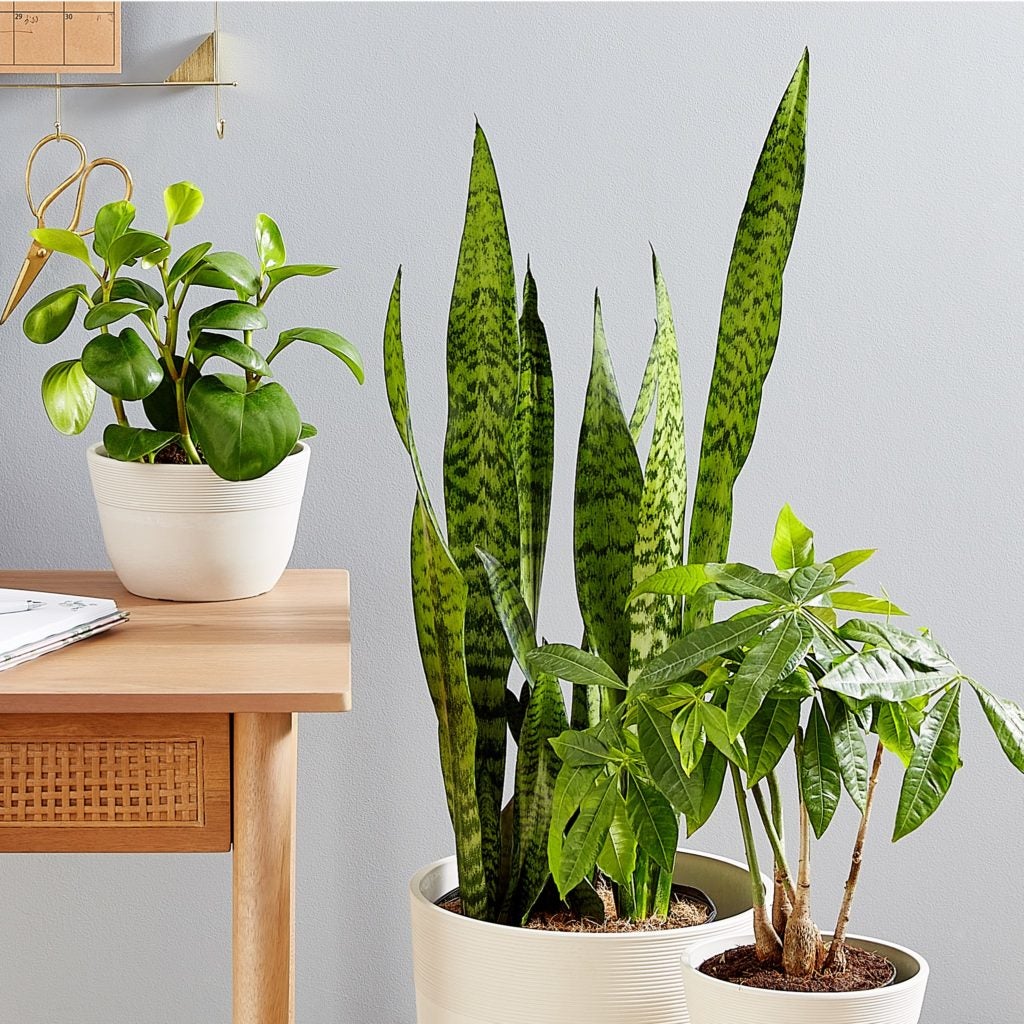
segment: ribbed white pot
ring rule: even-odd
[[[713,936],[729,946],[749,928],[750,886],[746,865],[708,854],[680,850],[676,857],[674,880],[705,890],[719,909],[714,922],[690,928],[624,934],[544,932],[472,920],[435,906],[435,901],[458,885],[454,857],[439,861],[419,871],[410,882],[413,952],[418,1024],[686,1024],[689,1020],[679,970],[680,958],[689,946]]]
[[[87,461],[107,552],[115,572],[126,589],[141,597],[179,601],[224,601],[254,596],[272,590],[288,564],[294,542],[309,461],[309,446],[302,444],[271,472],[256,480],[236,482],[222,480],[207,466],[121,462],[107,457],[101,444],[88,448]]]
[[[748,932],[743,937],[724,940],[718,937],[694,944],[684,953],[682,973],[692,1024],[918,1024],[926,988],[929,970],[926,961],[911,950],[872,938],[853,936],[846,938],[849,944],[883,955],[894,964],[897,972],[894,983],[886,988],[846,993],[799,993],[771,991],[737,985],[703,974],[697,969],[705,960],[734,946],[753,943],[753,936]]]

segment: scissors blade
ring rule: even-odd
[[[32,285],[51,255],[51,250],[46,249],[34,241],[30,246],[13,288],[0,318],[0,325],[6,322]]]

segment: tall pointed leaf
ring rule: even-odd
[[[498,882],[500,857],[500,819],[505,769],[506,730],[504,696],[511,658],[489,596],[484,570],[474,552],[479,545],[519,578],[518,506],[510,435],[515,411],[519,355],[515,281],[506,224],[496,173],[484,134],[477,125],[465,222],[449,315],[447,353],[448,389],[448,419],[444,450],[444,488],[450,550],[468,585],[465,633],[467,670],[477,721],[476,773],[484,847],[484,864],[492,887]]]
[[[643,483],[640,465],[620,400],[604,331],[599,298],[595,294],[593,356],[578,449],[575,488],[574,535],[576,581],[579,603],[590,648],[612,667],[622,680],[628,677],[630,637],[629,614],[625,606],[632,586],[632,563],[637,531],[637,517]]]
[[[806,49],[778,108],[759,157],[737,231],[723,297],[716,356],[707,405],[690,535],[690,562],[723,562],[727,559],[732,520],[734,485],[749,453],[754,438],[764,382],[771,367],[781,323],[783,273],[793,240],[804,182],[806,118],[809,60]],[[688,619],[693,623],[710,615],[708,605],[698,597],[688,600]]]
[[[550,514],[554,452],[554,394],[550,355],[545,329],[539,316],[536,285],[528,264],[523,292],[523,307],[520,322],[521,343],[518,387],[513,436],[513,446],[520,521],[521,575],[521,592],[535,621],[538,611]]]
[[[813,701],[801,749],[799,780],[801,797],[806,806],[814,835],[820,838],[827,828],[838,805],[841,789],[841,779],[840,768],[832,738],[824,715],[818,703]]]
[[[743,732],[748,764],[747,785],[752,787],[774,769],[793,740],[800,717],[800,701],[792,699],[769,699],[764,701]]]
[[[422,663],[438,721],[438,733],[441,764],[449,810],[455,832],[459,882],[464,909],[468,916],[483,918],[489,915],[488,888],[482,856],[482,835],[477,798],[475,765],[476,723],[468,684],[463,639],[463,627],[467,595],[466,584],[435,528],[422,496],[417,495],[412,525],[411,550],[413,606]]]
[[[494,608],[518,666],[532,683],[534,679],[534,673],[528,662],[528,657],[537,647],[534,621],[523,597],[519,591],[511,573],[501,566],[499,562],[487,552],[478,548],[476,553],[484,568]]]
[[[970,681],[986,716],[1004,752],[1013,765],[1020,771],[1024,772],[1024,711],[1015,703],[998,697],[976,682]]]
[[[684,561],[684,528],[687,488],[682,395],[678,347],[669,296],[656,255],[652,251],[657,313],[657,328],[654,344],[657,355],[657,392],[653,433],[647,460],[635,541],[632,580],[634,590],[653,574]],[[646,661],[658,654],[680,636],[682,607],[679,598],[669,595],[643,595],[630,605],[631,627],[630,672],[635,675]]]
[[[644,780],[631,776],[628,783],[626,798],[627,813],[634,833],[641,849],[667,872],[673,869],[679,831],[678,816],[669,802],[659,789]]]
[[[852,712],[839,696],[832,692],[822,691],[821,696],[825,714],[831,734],[843,783],[851,798],[863,814],[866,805],[868,776],[868,762],[866,746],[863,735]]]
[[[916,829],[935,811],[948,791],[955,773],[960,766],[959,749],[960,730],[959,713],[960,683],[948,689],[929,711],[922,722],[919,738],[902,784],[896,816],[893,841],[898,840]]]
[[[589,789],[581,802],[578,814],[566,835],[557,867],[553,872],[555,880],[562,898],[592,872],[604,843],[613,818],[617,802],[621,797],[618,787],[618,779],[614,774],[599,779],[596,785]]]
[[[700,803],[703,787],[703,780],[698,771],[689,776],[684,772],[679,755],[672,736],[672,717],[645,701],[638,702],[637,732],[640,748],[652,777],[659,790],[670,802],[677,812],[689,816],[699,814]]]
[[[623,797],[618,794],[608,832],[597,862],[603,873],[620,885],[626,886],[630,883],[637,861],[637,838],[632,828]]]
[[[657,394],[659,351],[658,341],[659,329],[656,321],[654,338],[650,348],[641,384],[635,405],[629,421],[630,432],[635,445],[639,443],[640,436],[654,403]]]
[[[748,650],[735,675],[729,690],[726,712],[730,738],[735,739],[755,714],[766,696],[779,680],[793,657],[801,648],[807,649],[800,626],[795,617],[790,615],[766,633]]]

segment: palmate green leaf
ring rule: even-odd
[[[104,261],[110,242],[127,231],[136,216],[136,207],[126,199],[101,206],[94,219],[94,228],[93,251]]]
[[[198,267],[212,247],[212,243],[204,242],[192,247],[182,254],[174,263],[168,273],[168,287],[172,287]]]
[[[70,230],[54,228],[37,228],[30,231],[31,236],[45,249],[74,257],[90,267],[92,266],[87,246],[79,234]]]
[[[46,371],[42,380],[41,391],[44,407],[51,424],[60,432],[66,435],[75,435],[81,433],[89,423],[95,406],[96,386],[85,373],[80,360],[66,360],[56,364]]]
[[[789,581],[790,591],[795,601],[802,602],[810,601],[828,591],[835,584],[835,570],[829,563],[818,565],[812,565],[799,568],[794,572]]]
[[[272,370],[262,355],[255,348],[229,336],[205,331],[200,333],[193,346],[193,357],[199,369],[205,366],[209,359],[215,357],[222,358],[244,369],[262,376],[272,376]]]
[[[1024,712],[1016,703],[998,697],[972,679],[971,684],[986,716],[1006,756],[1019,771],[1024,772]]]
[[[852,569],[866,562],[878,549],[856,549],[830,558],[828,561],[835,569],[837,579],[841,579]]]
[[[663,685],[683,679],[688,673],[716,656],[744,643],[763,631],[781,615],[778,611],[772,610],[712,624],[694,631],[674,643],[664,652],[645,666],[631,686],[631,695],[635,696]]]
[[[630,652],[630,618],[625,604],[632,588],[633,556],[637,533],[637,520],[643,487],[643,474],[621,404],[605,336],[599,299],[595,293],[593,354],[577,454],[574,512],[574,544],[577,593],[588,644],[622,679],[628,679]]]
[[[909,765],[914,752],[915,740],[904,704],[886,702],[879,705],[874,718],[874,728],[880,740],[885,748],[899,757],[905,767]]]
[[[844,623],[838,630],[840,636],[844,639],[888,648],[907,659],[920,665],[942,671],[953,669],[953,664],[942,647],[930,638],[918,633],[912,633],[888,624],[875,623],[867,620],[851,619]]]
[[[619,885],[626,886],[630,883],[637,861],[637,840],[628,817],[625,802],[621,794],[617,794],[612,818],[604,844],[598,857],[597,864],[601,871]]]
[[[61,289],[45,296],[30,309],[23,322],[23,332],[29,340],[37,344],[47,344],[61,336],[73,320],[83,290],[80,285]]]
[[[204,197],[201,191],[191,182],[183,181],[168,186],[164,191],[164,203],[167,216],[167,229],[168,233],[176,226],[186,223],[195,217],[200,211],[204,202]]]
[[[763,387],[773,359],[781,322],[783,273],[794,236],[803,188],[809,59],[805,50],[775,115],[757,164],[737,231],[724,292],[715,361],[706,412],[690,534],[689,563],[723,562],[727,559],[732,519],[734,485],[752,447]],[[708,618],[711,611],[699,595],[687,601],[687,624]]]
[[[514,812],[516,847],[510,888],[514,919],[524,924],[551,875],[548,859],[548,836],[556,783],[562,764],[550,741],[568,728],[562,691],[554,677],[541,674],[536,676],[524,720],[519,733],[515,780]]]
[[[108,456],[119,461],[136,461],[158,452],[179,439],[181,435],[175,432],[159,431],[110,423],[105,429],[103,435],[103,445]]]
[[[738,599],[763,601],[771,603],[787,603],[790,599],[790,590],[787,581],[776,575],[762,572],[753,567],[740,563],[706,565],[705,569],[713,582],[720,590]]]
[[[580,805],[578,814],[565,837],[557,867],[553,869],[553,875],[561,898],[592,873],[605,841],[621,796],[619,792],[617,775],[607,775],[599,780],[585,795]]]
[[[190,390],[186,406],[189,420],[206,461],[218,476],[228,480],[249,480],[263,476],[282,462],[293,451],[301,429],[301,418],[291,398],[282,386],[276,383],[263,384],[252,391],[237,391],[214,375],[201,378]]]
[[[630,603],[643,594],[668,594],[680,596],[693,594],[712,580],[706,566],[694,564],[674,566],[651,574],[633,589],[628,598]]]
[[[863,734],[853,713],[837,694],[824,690],[821,695],[823,708],[832,739],[843,784],[851,798],[863,814],[866,805],[868,777],[868,758]]]
[[[519,509],[520,535],[521,590],[528,607],[535,618],[538,612],[550,515],[554,451],[554,393],[550,354],[544,325],[539,316],[536,284],[528,266],[523,289],[523,311],[519,322],[521,343],[518,388],[513,429],[513,450]]]
[[[648,700],[638,701],[637,734],[641,753],[646,761],[652,780],[678,813],[697,816],[700,812],[700,803],[703,790],[703,778],[696,773],[688,775],[683,769],[680,757],[672,735],[672,716],[652,705]]]
[[[800,624],[793,615],[789,615],[765,633],[748,651],[736,672],[729,691],[726,709],[727,728],[730,739],[734,740],[748,724],[769,692],[779,681],[793,657],[800,651],[806,652],[810,639],[805,640]]]
[[[729,760],[745,771],[747,767],[745,751],[741,745],[729,735],[725,711],[716,704],[700,701],[695,705],[700,713],[702,724],[709,741],[715,747]]]
[[[858,700],[903,701],[936,691],[959,676],[959,671],[952,664],[943,669],[930,670],[918,667],[900,655],[885,649],[876,649],[856,654],[839,663],[817,682],[820,688],[833,690]]]
[[[607,764],[614,760],[613,756],[607,745],[595,733],[593,729],[583,730],[566,729],[559,735],[551,739],[551,745],[563,762],[571,766],[594,766]]]
[[[796,516],[788,502],[783,507],[778,516],[771,548],[772,558],[777,569],[782,570],[811,565],[814,561],[813,531]]]
[[[565,830],[569,822],[577,812],[585,796],[595,785],[605,772],[604,765],[571,765],[564,762],[557,777],[553,796],[548,837],[548,857],[549,867],[553,875],[557,873],[565,838]]]
[[[709,820],[716,808],[721,796],[727,765],[727,758],[714,746],[708,743],[697,769],[691,775],[691,779],[700,781],[700,797],[694,813],[686,816],[687,837],[691,836]]]
[[[485,848],[485,866],[491,879],[498,879],[500,856],[500,819],[505,772],[506,731],[504,693],[511,658],[491,602],[484,570],[474,551],[479,545],[519,578],[519,520],[511,435],[518,379],[518,337],[516,287],[507,229],[496,172],[484,134],[477,126],[465,220],[449,315],[447,338],[448,410],[443,473],[449,543],[452,554],[469,587],[466,615],[466,652],[470,687],[478,720],[477,781]]]
[[[255,222],[255,234],[256,246],[262,268],[264,272],[282,267],[286,258],[286,250],[280,230],[276,222],[268,214],[262,213],[257,215]]]
[[[625,801],[628,818],[640,849],[666,871],[673,870],[679,830],[679,819],[671,804],[658,788],[644,780],[631,775],[628,781]]]
[[[801,797],[806,807],[811,826],[816,837],[820,838],[826,830],[838,805],[841,791],[841,771],[834,744],[824,714],[815,700],[811,705],[811,711],[802,742],[799,764],[799,781]]]
[[[421,495],[416,496],[411,535],[411,558],[413,607],[422,665],[437,718],[440,758],[449,811],[457,840],[456,851],[460,888],[465,914],[478,918],[487,917],[490,909],[482,852],[482,835],[476,791],[475,767],[476,723],[468,684],[463,637],[463,625],[467,595],[466,583],[449,554]]]
[[[698,708],[692,703],[678,712],[672,722],[672,737],[676,745],[684,772],[689,776],[702,758],[707,739],[702,718]]]
[[[837,590],[831,592],[830,597],[833,608],[841,610],[892,616],[905,616],[907,613],[887,599],[875,597],[871,595],[849,591]]]
[[[476,553],[484,568],[494,608],[519,668],[533,684],[538,677],[531,665],[528,657],[537,647],[534,620],[516,584],[515,579],[494,557],[477,547]]]
[[[788,699],[799,700],[813,695],[815,691],[809,675],[804,669],[799,668],[783,678],[772,688],[771,697],[777,699]]]
[[[956,770],[960,767],[959,746],[960,733],[959,710],[960,683],[956,683],[943,694],[924,718],[916,746],[903,780],[896,814],[893,841],[900,839],[916,829],[935,811],[947,793]]]
[[[776,767],[793,740],[800,720],[800,701],[791,698],[777,699],[769,697],[762,704],[743,731],[743,737],[747,759],[747,784],[751,787],[764,778]]]
[[[626,690],[626,685],[604,661],[587,651],[564,644],[547,644],[527,655],[527,660],[533,672],[544,672],[577,685],[592,686],[601,686],[619,690]]]
[[[653,345],[657,352],[657,388],[653,432],[646,465],[634,546],[630,611],[630,673],[635,676],[650,658],[660,653],[682,634],[682,605],[677,596],[648,594],[637,599],[637,587],[653,574],[682,562],[685,556],[685,518],[687,488],[683,409],[678,346],[668,291],[656,256],[652,251],[657,317],[657,328]]]
[[[118,335],[108,334],[99,335],[86,344],[81,357],[82,368],[91,380],[110,395],[123,400],[132,401],[144,399],[154,391],[164,377],[164,368],[137,332],[130,328],[125,328]]]

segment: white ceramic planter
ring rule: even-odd
[[[847,937],[848,943],[882,955],[895,965],[897,972],[895,982],[886,988],[846,993],[795,993],[771,991],[737,985],[704,975],[696,969],[705,960],[733,946],[753,943],[753,937],[748,931],[744,936],[727,940],[717,937],[691,945],[683,956],[682,973],[692,1024],[918,1024],[929,972],[926,961],[911,950],[875,939],[857,936]]]
[[[125,588],[140,597],[181,601],[223,601],[259,595],[273,588],[287,565],[293,547],[309,461],[309,446],[299,443],[295,452],[269,473],[257,480],[237,482],[220,479],[208,466],[128,463],[108,458],[101,444],[87,450],[87,461],[107,552],[113,567]]]
[[[433,902],[457,886],[455,858],[441,860],[419,871],[410,882],[413,952],[418,1024],[687,1024],[688,1020],[679,970],[680,957],[690,945],[715,936],[727,947],[749,929],[750,887],[747,867],[737,862],[697,852],[681,851],[676,855],[675,880],[704,890],[719,909],[714,922],[691,928],[629,934],[544,932],[475,921],[439,908]]]

